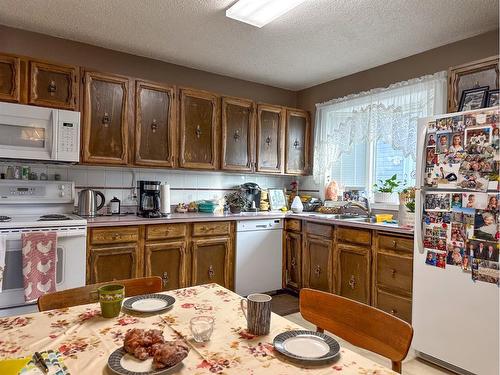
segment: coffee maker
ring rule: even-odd
[[[162,216],[160,209],[160,191],[161,181],[148,181],[140,180],[137,181],[139,197],[138,195],[138,208],[137,215],[142,217],[151,218],[156,218]]]

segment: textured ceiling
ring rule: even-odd
[[[287,14],[260,29],[226,18],[224,11],[236,1],[229,0],[0,0],[0,24],[70,39],[225,75],[294,90],[301,89],[344,76],[491,30],[498,28],[499,0],[307,0]]]

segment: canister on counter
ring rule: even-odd
[[[117,197],[112,197],[114,198],[110,200],[109,205],[109,210],[111,214],[120,214],[120,210],[121,202]]]

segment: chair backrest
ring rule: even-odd
[[[38,298],[38,305],[39,311],[43,311],[74,306],[92,303],[98,301],[98,294],[97,289],[103,285],[112,284],[121,284],[125,286],[125,296],[128,297],[144,294],[162,292],[162,279],[157,276],[149,277],[121,280],[88,285],[81,287],[46,294]]]
[[[381,355],[391,360],[393,370],[400,373],[402,360],[406,357],[413,337],[413,329],[411,325],[396,317],[373,307],[336,295],[320,291],[305,288],[300,290],[300,312],[305,319],[316,325],[320,332],[326,330],[354,345]]]

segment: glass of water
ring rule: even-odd
[[[193,335],[194,340],[199,343],[209,341],[213,331],[214,321],[213,317],[205,316],[199,316],[191,319],[190,322],[190,328]]]

